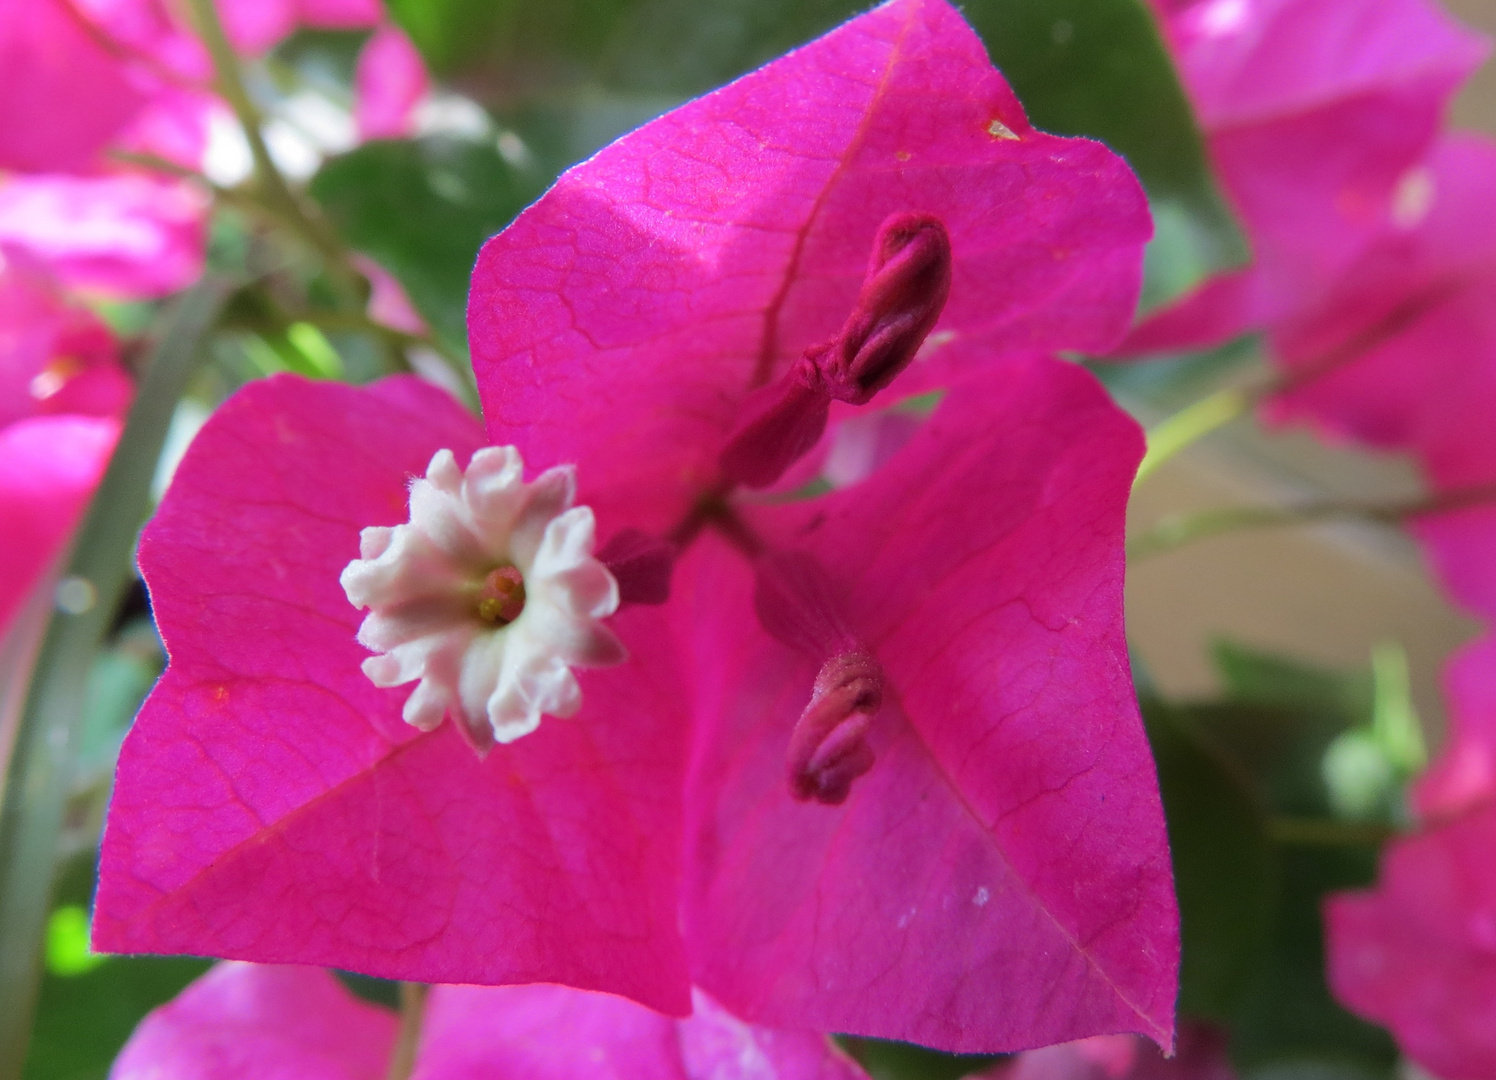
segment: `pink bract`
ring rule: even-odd
[[[1496,804],[1488,802],[1477,810],[1411,837],[1394,841],[1384,852],[1379,883],[1375,891],[1335,895],[1326,902],[1328,977],[1335,996],[1351,1010],[1391,1029],[1403,1052],[1434,1075],[1452,1080],[1479,1080],[1496,1074],[1496,981],[1496,858]]]
[[[1271,413],[1277,418],[1304,417],[1333,436],[1414,455],[1434,491],[1457,502],[1447,513],[1422,516],[1412,523],[1455,597],[1480,614],[1496,618],[1496,565],[1488,556],[1496,528],[1496,437],[1490,419],[1496,409],[1496,226],[1489,213],[1490,192],[1496,189],[1496,142],[1473,135],[1451,135],[1439,142],[1426,164],[1427,199],[1424,216],[1413,226],[1388,232],[1364,252],[1320,303],[1279,327],[1273,336],[1274,349],[1299,385],[1276,399]]]
[[[63,0],[0,0],[0,69],[6,73],[0,84],[0,168],[28,171],[63,170],[86,167],[109,140],[123,128],[145,104],[146,97],[133,85],[121,62],[92,36],[87,25]]]
[[[195,441],[141,544],[140,561],[172,663],[126,740],[108,831],[95,931],[100,946],[117,951],[179,951],[276,962],[311,962],[424,981],[507,983],[545,980],[623,992],[667,1012],[687,1010],[685,960],[675,921],[682,733],[670,702],[676,682],[657,610],[632,611],[616,621],[638,634],[644,662],[596,675],[590,700],[608,702],[603,724],[553,724],[480,762],[450,724],[425,736],[399,719],[403,693],[377,690],[359,670],[366,653],[353,637],[361,617],[344,596],[337,575],[357,553],[360,528],[405,520],[407,483],[441,447],[454,449],[462,462],[483,442],[480,426],[443,392],[406,378],[367,390],[279,378],[253,384],[220,409]]]
[[[1443,751],[1412,789],[1412,801],[1416,812],[1427,821],[1451,817],[1496,800],[1496,639],[1489,637],[1462,649],[1447,667],[1445,680],[1451,725]]]
[[[1036,133],[975,35],[948,4],[934,1],[888,3],[809,46],[639,129],[573,170],[481,252],[468,301],[474,365],[492,437],[520,429],[539,460],[577,462],[583,501],[641,529],[667,528],[714,473],[722,436],[750,388],[778,376],[808,347],[833,338],[853,308],[877,229],[894,211],[927,213],[943,219],[954,249],[953,282],[944,315],[898,389],[907,394],[1006,349],[1104,351],[1123,332],[1137,297],[1140,247],[1151,232],[1143,194],[1123,162],[1097,143]]]
[[[1175,1056],[1167,1058],[1145,1040],[1127,1035],[1099,1036],[1031,1051],[1001,1062],[980,1075],[981,1080],[1234,1080],[1236,1074],[1228,1058],[1225,1031],[1197,1021],[1181,1023]]]
[[[4,637],[25,599],[55,564],[104,469],[119,431],[118,417],[128,404],[133,388],[118,362],[115,343],[106,328],[87,312],[67,305],[46,278],[17,264],[0,271],[0,516],[6,525],[0,531],[0,638]]]
[[[396,1019],[387,1009],[357,1000],[328,972],[313,968],[224,963],[214,967],[171,1002],[153,1011],[141,1023],[112,1066],[109,1080],[249,1080],[260,1077],[315,1078],[319,1080],[382,1080],[395,1038]]]
[[[189,184],[137,173],[96,177],[57,175],[14,176],[0,181],[0,248],[20,249],[46,265],[64,284],[119,296],[149,298],[165,296],[187,286],[203,272],[207,199]]]
[[[1486,55],[1487,44],[1426,0],[1367,0],[1357,3],[1327,3],[1320,0],[1202,0],[1160,6],[1160,21],[1206,139],[1211,161],[1245,227],[1254,255],[1254,267],[1234,275],[1229,304],[1214,280],[1188,299],[1145,322],[1122,347],[1125,354],[1209,345],[1280,320],[1311,300],[1375,237],[1417,214],[1422,191],[1418,163],[1438,131],[1449,97]]]
[[[865,1080],[865,1074],[821,1036],[768,1030],[743,1024],[697,993],[695,1016],[681,1021],[662,1016],[623,999],[554,986],[498,988],[439,986],[432,989],[426,1007],[413,1077],[417,1080],[487,1080],[494,1077],[522,1077],[526,1080],[713,1080],[724,1077],[752,1077],[756,1080]],[[112,1067],[110,1080],[249,1080],[270,1075],[328,1080],[378,1080],[384,1076],[397,1031],[395,1017],[386,1009],[357,1000],[328,972],[313,968],[224,963],[217,966],[143,1021]]]
[[[554,982],[621,993],[666,1012],[686,1012],[693,980],[738,1016],[773,1027],[857,1032],[965,1050],[1007,1050],[1116,1030],[1171,1042],[1179,936],[1161,808],[1129,676],[1122,626],[1122,519],[1142,437],[1087,373],[1034,350],[1103,347],[1123,330],[1135,299],[1147,215],[1133,176],[1101,146],[1034,133],[968,27],[940,0],[895,0],[790,56],[631,135],[572,172],[482,253],[469,309],[476,369],[488,409],[488,435],[434,389],[403,379],[362,390],[282,378],[248,387],[217,413],[191,448],[140,550],[171,664],[125,744],[105,843],[95,928],[100,947],[320,963],[429,982]],[[482,442],[517,445],[531,472],[572,462],[604,545],[632,530],[687,543],[664,607],[628,606],[610,621],[632,658],[619,668],[582,672],[583,709],[478,760],[448,723],[425,735],[399,721],[407,690],[376,690],[359,671],[358,616],[337,584],[365,526],[404,521],[406,484],[444,446],[463,464]],[[893,212],[941,216],[955,254],[950,299],[924,353],[886,394],[959,383],[932,418],[873,458],[864,479],[824,498],[772,506],[721,487],[717,459],[751,390],[841,328],[861,290],[874,234]],[[703,518],[701,535],[675,528],[713,498],[766,548],[825,566],[826,589],[884,692],[866,735],[872,765],[838,805],[795,801],[785,780],[786,748],[824,658],[800,655],[760,628],[752,565]]]
[[[0,531],[0,638],[4,635],[29,592],[54,564],[64,548],[101,477],[120,430],[119,422],[110,418],[64,415],[25,419],[0,430],[0,512],[6,525]]]
[[[355,117],[360,138],[365,140],[399,138],[411,135],[412,114],[416,106],[429,90],[429,81],[422,58],[406,35],[396,26],[385,24],[377,30],[361,52],[357,64]]]

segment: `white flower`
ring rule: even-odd
[[[581,691],[570,667],[615,665],[627,657],[622,644],[599,620],[615,612],[619,603],[618,583],[593,555],[595,524],[590,508],[574,505],[575,475],[572,466],[553,467],[526,485],[521,456],[515,447],[487,447],[474,454],[465,474],[449,449],[435,453],[425,476],[411,483],[409,522],[395,527],[367,527],[360,535],[360,557],[347,566],[339,579],[351,603],[371,611],[359,628],[358,641],[377,654],[364,662],[363,670],[376,686],[389,687],[420,680],[403,707],[404,720],[425,731],[434,730],[450,712],[479,752],[534,731],[543,715],[570,717],[581,707]]]

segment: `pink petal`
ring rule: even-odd
[[[1163,820],[1150,752],[1137,713],[1122,633],[1124,506],[1143,443],[1136,427],[1083,371],[1054,360],[1005,364],[988,383],[954,391],[925,427],[872,478],[823,499],[761,509],[752,520],[768,541],[816,555],[846,599],[847,622],[883,665],[890,685],[870,735],[877,761],[838,808],[793,801],[786,788],[785,755],[791,729],[808,699],[818,665],[771,640],[751,619],[750,576],[738,556],[710,546],[682,567],[676,586],[684,617],[693,620],[698,740],[687,790],[689,838],[685,921],[695,980],[740,1015],[759,1023],[890,1037],[958,1051],[1003,1051],[1120,1030],[1171,1043],[1179,931]]]
[[[298,14],[296,0],[215,0],[228,38],[238,52],[253,55],[264,52],[290,34],[295,27]]]
[[[1457,815],[1485,802],[1496,801],[1496,638],[1488,637],[1461,650],[1446,669],[1445,685],[1450,707],[1451,728],[1443,751],[1412,789],[1412,802],[1418,813],[1425,818],[1440,818]]]
[[[1177,1051],[1174,1057],[1165,1058],[1157,1049],[1136,1036],[1106,1035],[1030,1051],[998,1063],[980,1076],[986,1080],[1234,1080],[1235,1074],[1226,1052],[1225,1032],[1200,1022],[1187,1022],[1180,1026]]]
[[[1380,881],[1375,891],[1337,894],[1326,902],[1328,977],[1335,996],[1355,1013],[1390,1028],[1403,1052],[1434,1075],[1459,1080],[1496,1076],[1496,898],[1496,804],[1487,804],[1475,812],[1415,836],[1393,842],[1384,852]]]
[[[119,362],[117,344],[108,329],[87,310],[67,303],[53,282],[37,267],[25,267],[13,251],[7,267],[0,271],[0,428],[29,416],[74,413],[93,416],[121,416],[128,405],[134,387]]]
[[[1456,135],[1444,138],[1428,160],[1429,207],[1425,216],[1414,228],[1390,231],[1357,262],[1318,307],[1278,329],[1276,349],[1300,385],[1273,402],[1275,418],[1304,417],[1332,436],[1415,455],[1436,492],[1458,493],[1496,483],[1496,439],[1490,419],[1496,412],[1496,222],[1489,213],[1490,192],[1496,188],[1496,142],[1481,137]],[[1496,565],[1489,556],[1496,530],[1496,509],[1487,504],[1419,518],[1413,525],[1454,596],[1476,612],[1496,618]]]
[[[539,985],[497,988],[441,986],[431,992],[414,1080],[485,1080],[498,1076],[542,1080],[565,1080],[585,1076],[592,1080],[714,1080],[719,1077],[751,1077],[764,1080],[858,1080],[866,1075],[820,1035],[768,1030],[738,1021],[697,991],[693,1016],[678,1020],[655,1013],[625,999],[562,987]]]
[[[104,471],[121,427],[117,419],[62,415],[25,419],[0,429],[0,527],[0,639],[4,636],[28,593],[60,557]]]
[[[188,184],[133,174],[86,178],[60,175],[14,176],[0,183],[0,244],[24,250],[49,266],[64,284],[130,297],[147,298],[163,296],[187,286],[201,274],[204,265],[206,199]]]
[[[301,21],[308,26],[327,28],[360,28],[379,25],[385,18],[386,12],[381,0],[299,0]]]
[[[1163,25],[1208,143],[1212,162],[1244,224],[1254,252],[1255,326],[1287,317],[1315,298],[1366,246],[1407,213],[1418,178],[1410,175],[1439,129],[1449,97],[1486,55],[1487,44],[1426,0],[1367,0],[1361,3],[1325,3],[1320,0],[1203,0],[1167,5]],[[1201,321],[1192,340],[1174,335],[1175,347],[1209,345],[1234,329],[1216,311],[1217,321]]]
[[[612,621],[640,662],[583,676],[587,705],[573,721],[549,721],[536,733],[479,761],[450,724],[424,736],[399,720],[407,688],[377,690],[358,669],[366,654],[353,638],[361,615],[345,599],[337,575],[359,553],[358,530],[405,520],[407,483],[444,446],[464,460],[483,441],[478,425],[445,394],[413,379],[391,379],[366,390],[283,377],[249,385],[218,411],[194,442],[141,545],[140,561],[172,661],[124,745],[102,857],[95,930],[99,947],[119,951],[186,952],[274,962],[310,962],[409,980],[488,983],[550,981],[629,994],[657,1008],[685,1012],[687,983],[676,918],[681,720],[658,609],[636,609]]]
[[[1005,349],[1106,349],[1122,334],[1136,300],[1140,247],[1150,231],[1140,187],[1121,161],[1096,143],[1035,133],[973,32],[944,0],[893,0],[823,38],[632,133],[572,171],[480,254],[469,302],[470,335],[491,438],[522,444],[537,462],[576,461],[586,501],[606,520],[656,531],[666,528],[715,476],[716,459],[746,393],[843,326],[862,284],[875,232],[892,211],[933,213],[945,221],[956,259],[950,299],[933,337],[955,333]]]
[[[268,1077],[302,1080],[382,1080],[395,1035],[396,1020],[388,1010],[355,999],[331,973],[314,968],[262,966],[230,962],[217,965],[171,1002],[153,1011],[140,1024],[111,1069],[110,1080],[257,1080]]]
[[[421,56],[405,34],[393,24],[384,24],[378,29],[361,52],[357,63],[355,116],[360,139],[400,138],[410,135],[412,111],[429,90],[429,82]]]
[[[109,140],[126,125],[144,104],[144,96],[132,85],[122,63],[91,34],[85,20],[61,0],[0,0],[0,95],[0,168],[28,171],[62,170],[86,167]]]

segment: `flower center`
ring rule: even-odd
[[[513,565],[504,565],[493,570],[484,578],[478,594],[477,611],[478,617],[484,621],[502,627],[514,622],[524,610],[526,597],[523,575]]]
[[[601,620],[615,612],[621,595],[617,581],[593,555],[595,524],[590,508],[574,505],[575,478],[572,467],[553,468],[526,484],[521,457],[514,447],[486,447],[463,470],[450,450],[439,451],[411,488],[407,523],[362,530],[359,556],[346,567],[339,579],[351,603],[370,611],[358,630],[358,641],[376,654],[363,663],[364,673],[380,688],[418,682],[401,711],[407,723],[430,732],[450,716],[479,753],[532,732],[544,716],[572,716],[581,707],[581,689],[571,669],[619,663],[627,653]]]

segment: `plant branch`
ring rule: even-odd
[[[1398,835],[1397,830],[1387,824],[1375,822],[1351,822],[1332,819],[1273,817],[1268,822],[1268,833],[1271,840],[1282,845],[1321,847],[1326,846],[1377,847]]]
[[[353,306],[360,293],[358,284],[360,277],[339,240],[320,218],[314,218],[293,192],[271,156],[264,138],[262,118],[247,90],[240,71],[238,59],[229,42],[213,0],[186,0],[195,25],[212,59],[219,91],[229,104],[244,131],[268,208],[324,259],[330,275],[343,299]]]
[[[1327,500],[1286,507],[1244,507],[1224,508],[1170,515],[1128,543],[1128,557],[1135,560],[1159,554],[1198,540],[1242,529],[1304,525],[1339,519],[1355,519],[1388,524],[1399,524],[1413,518],[1454,511],[1488,503],[1496,504],[1496,484],[1484,484],[1419,499],[1377,504]]]
[[[401,982],[399,986],[400,1005],[399,1028],[386,1073],[386,1080],[407,1080],[413,1070],[418,1049],[429,986],[423,983]]]

